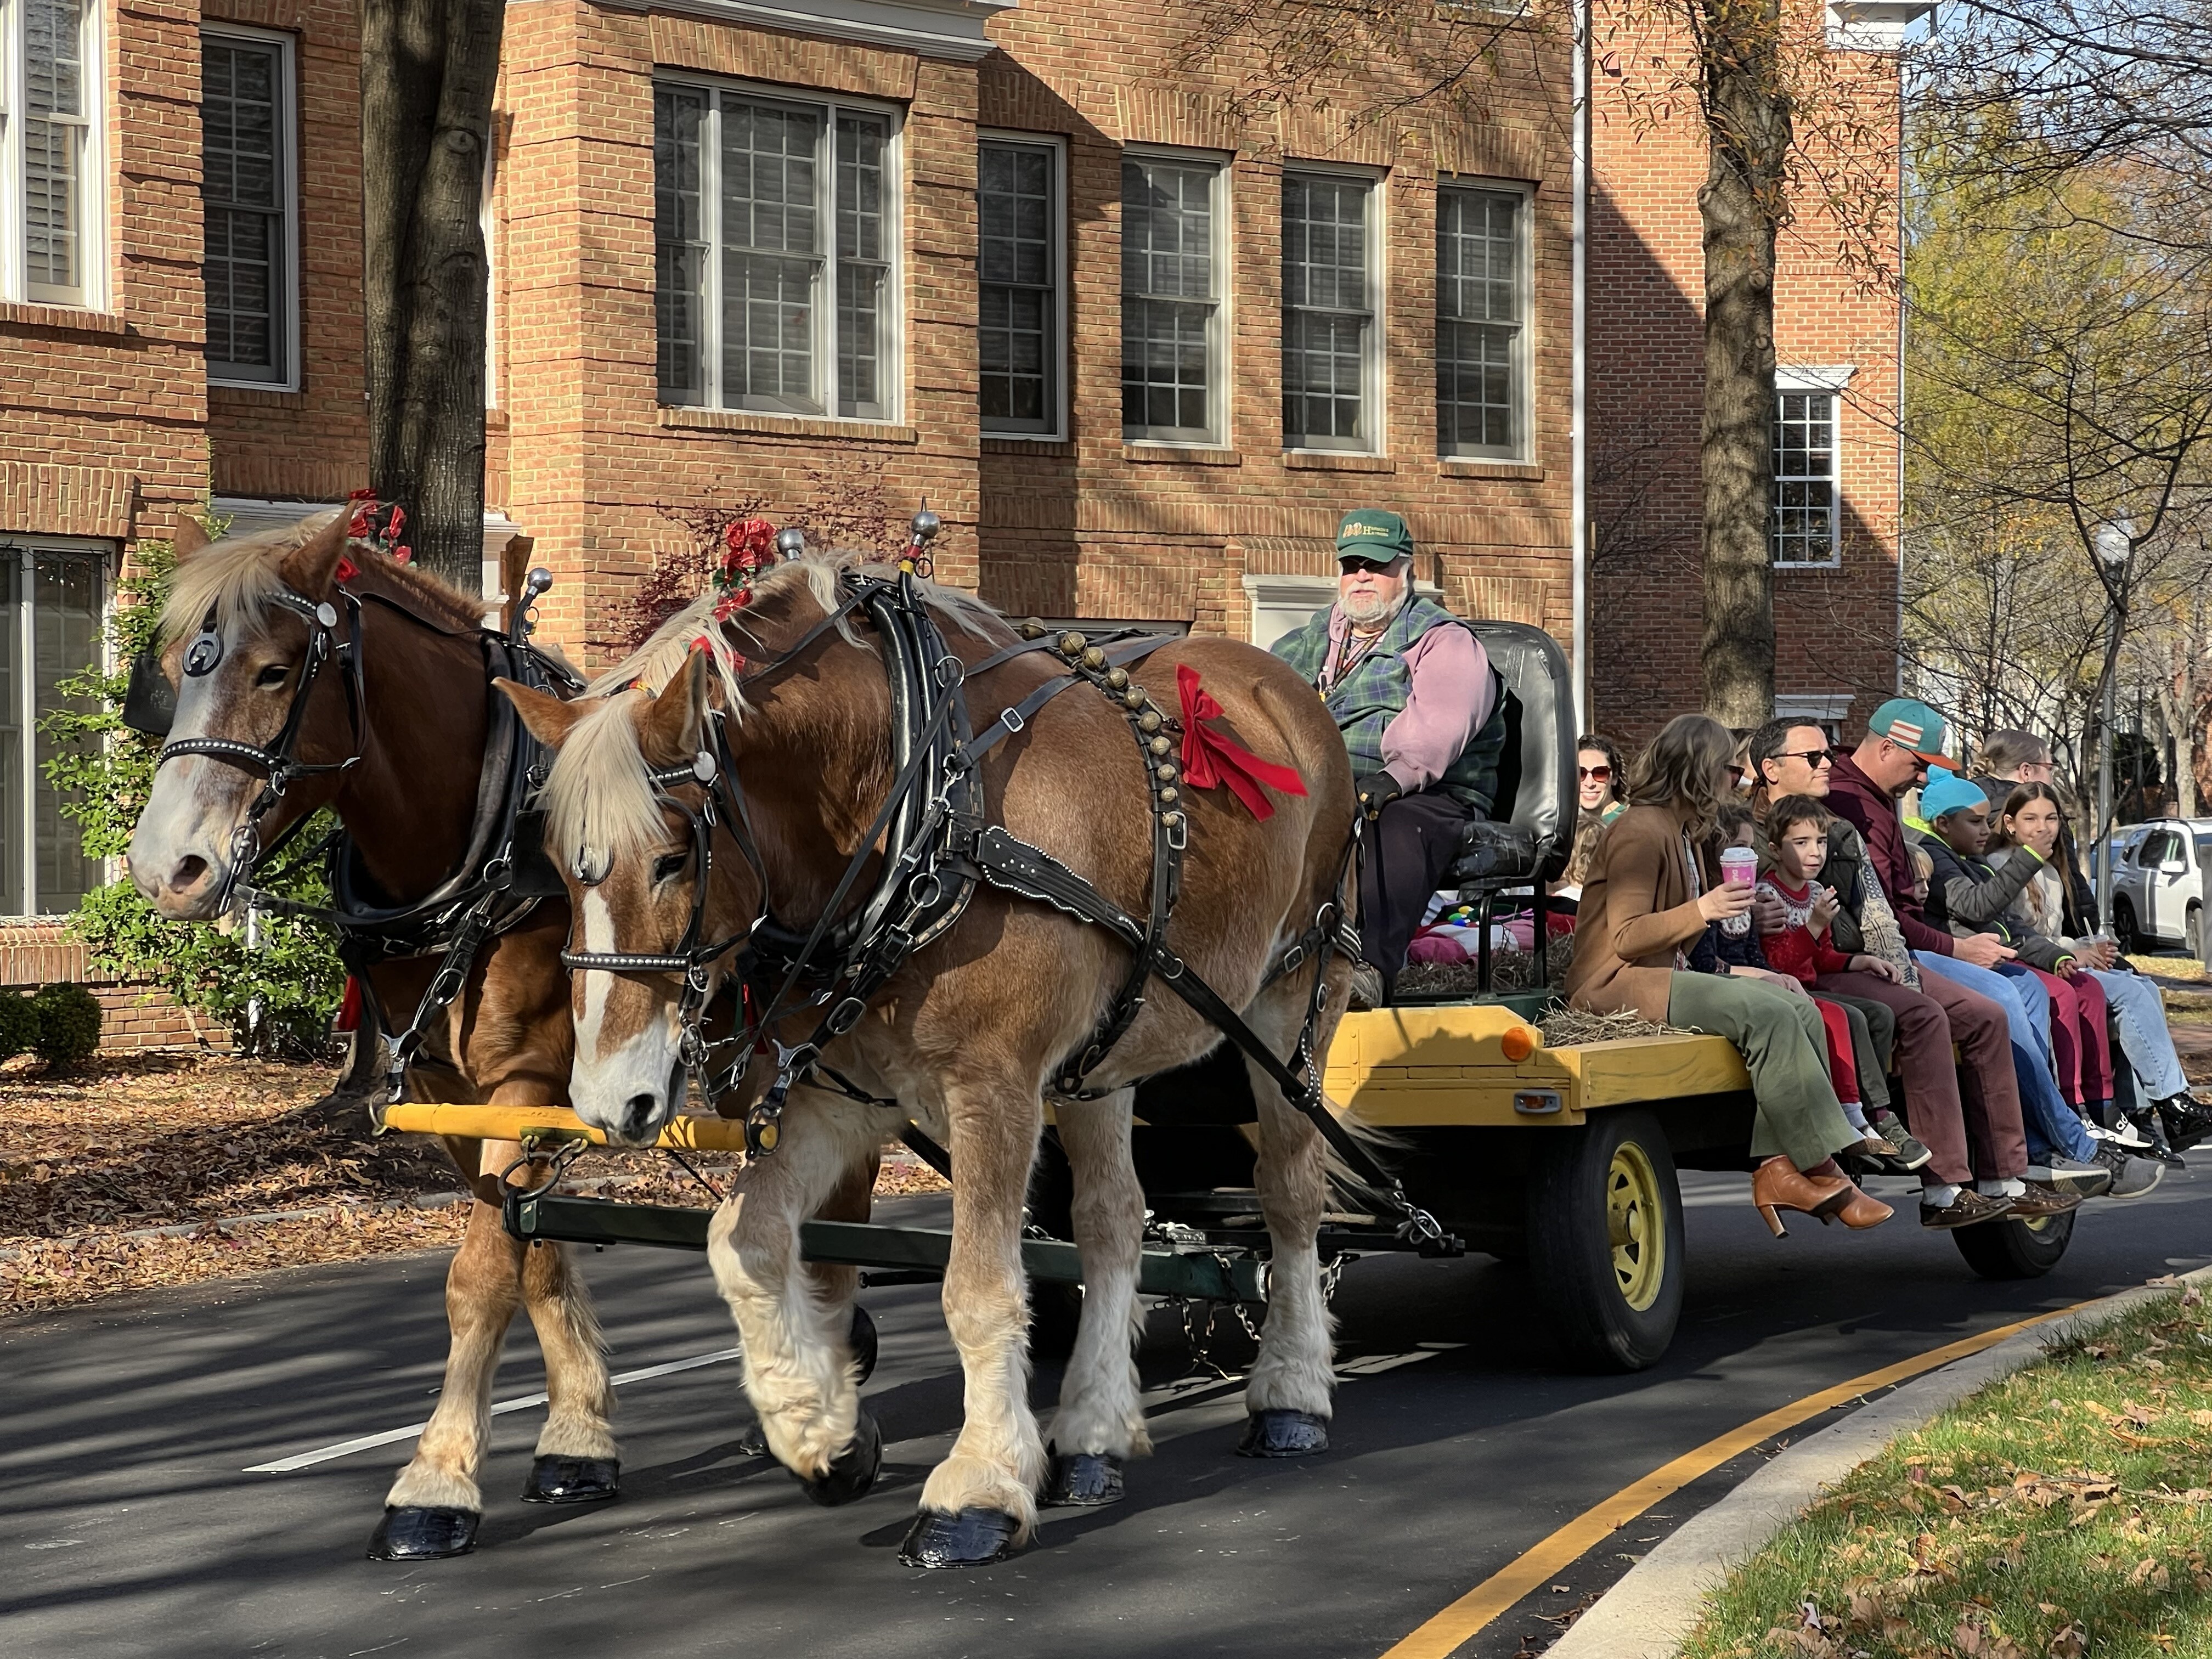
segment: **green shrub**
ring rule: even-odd
[[[103,1013],[96,997],[82,985],[58,981],[43,987],[28,1002],[36,1021],[35,1051],[51,1066],[67,1067],[79,1064],[99,1049]]]
[[[30,999],[12,992],[0,991],[0,1062],[32,1048],[37,1042],[40,1028],[38,1015]]]
[[[250,1047],[293,1058],[320,1057],[346,978],[328,931],[294,919],[264,918],[258,947],[247,951],[242,929],[165,921],[126,880],[96,890],[85,897],[70,923],[98,969],[162,989],[187,1008],[230,1027],[242,1052]],[[85,854],[103,860],[122,855],[150,790],[161,741],[124,728],[120,717],[131,661],[154,638],[174,565],[165,544],[140,544],[134,571],[122,582],[110,629],[114,674],[95,664],[60,684],[58,705],[39,722],[53,747],[46,774],[64,795],[59,810],[81,825]],[[309,904],[328,904],[330,890],[319,866],[262,880],[261,884],[283,896]],[[326,815],[307,828],[297,845],[313,846],[331,823]]]

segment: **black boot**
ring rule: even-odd
[[[2160,1120],[2171,1147],[2177,1152],[2187,1151],[2212,1135],[2212,1111],[2191,1094],[2185,1091],[2156,1103],[2155,1115]]]
[[[2149,1143],[2148,1148],[2138,1151],[2138,1155],[2172,1167],[2182,1167],[2183,1161],[2168,1140],[2160,1111],[2154,1108],[2128,1114],[2130,1121]]]

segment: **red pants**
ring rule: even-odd
[[[2051,1043],[2058,1084],[2066,1100],[2076,1108],[2112,1098],[2113,1076],[2108,1034],[2106,999],[2102,988],[2087,974],[2068,978],[2031,969],[2048,993],[2051,1002]]]
[[[1826,1030],[1828,1067],[1834,1091],[1839,1103],[1858,1103],[1862,1101],[1848,1012],[1842,1005],[1819,997],[1812,999],[1822,1017]]]

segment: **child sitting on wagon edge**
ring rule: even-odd
[[[1837,949],[1830,928],[1843,907],[1835,893],[1818,884],[1814,876],[1826,865],[1829,814],[1810,796],[1792,794],[1773,803],[1768,811],[1768,868],[1758,884],[1757,895],[1780,906],[1785,924],[1760,940],[1768,963],[1810,989],[1821,974],[1863,973],[1894,984],[1901,977],[1894,965],[1879,956]],[[1875,1010],[1893,1040],[1894,1016],[1881,1003],[1856,1006],[1815,995],[1828,1027],[1831,1067],[1845,1113],[1869,1137],[1857,1152],[1894,1174],[1915,1172],[1931,1162],[1932,1154],[1891,1110],[1883,1054],[1865,1011]]]

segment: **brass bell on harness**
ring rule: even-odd
[[[1080,632],[1071,631],[1061,635],[1057,643],[1058,649],[1064,656],[1072,659],[1078,658],[1084,651],[1087,643],[1085,636]]]
[[[1179,792],[1175,787],[1169,787],[1159,789],[1158,799],[1163,805],[1173,805],[1179,798]]]
[[[1118,666],[1110,670],[1105,676],[1105,684],[1109,689],[1119,691],[1129,684],[1129,677],[1126,670]]]
[[[1085,668],[1094,672],[1103,670],[1107,665],[1106,653],[1101,648],[1094,646],[1087,648],[1082,653],[1081,662]]]
[[[1159,732],[1163,722],[1161,717],[1156,709],[1146,708],[1138,718],[1137,723],[1140,730],[1149,734]]]
[[[1156,769],[1156,777],[1162,784],[1172,784],[1177,781],[1176,769],[1171,764],[1162,764]]]
[[[1164,735],[1152,738],[1147,746],[1154,756],[1164,757],[1170,753],[1173,746],[1171,740]]]
[[[1027,640],[1039,639],[1048,631],[1040,618],[1030,617],[1018,625],[1017,631],[1021,637]]]
[[[1122,691],[1121,699],[1127,708],[1133,710],[1145,708],[1149,700],[1147,694],[1142,686],[1132,685]]]

